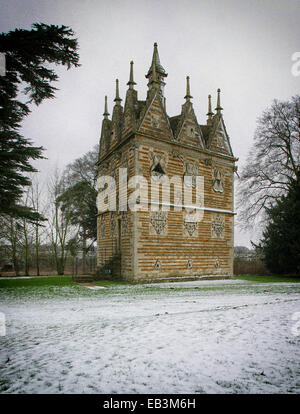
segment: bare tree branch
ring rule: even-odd
[[[249,153],[247,162],[240,175],[238,193],[239,222],[241,227],[248,228],[263,220],[265,208],[270,206],[280,196],[287,193],[290,187],[291,179],[299,179],[300,173],[300,96],[298,95],[291,98],[291,101],[283,102],[275,100],[270,108],[264,111],[262,115],[259,119],[254,138],[254,143]]]

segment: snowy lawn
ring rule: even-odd
[[[291,316],[296,312],[300,312],[300,283],[262,283],[243,280],[203,281],[145,285],[107,284],[105,289],[92,289],[74,284],[64,277],[61,284],[41,282],[38,286],[31,279],[20,281],[0,280],[0,311],[6,314],[6,336],[0,336],[0,393],[300,393],[300,336],[293,335],[292,328],[296,323]]]

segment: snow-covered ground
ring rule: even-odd
[[[258,284],[250,282],[226,280],[173,283],[162,283],[155,285],[121,286],[95,290],[82,287],[33,288],[29,291],[21,288],[2,289],[0,293],[0,311],[5,312],[7,329],[6,336],[0,337],[0,393],[300,393],[300,336],[293,335],[292,328],[296,322],[292,320],[292,315],[300,310],[300,284],[281,283],[275,284]]]

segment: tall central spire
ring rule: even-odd
[[[162,66],[160,62],[160,60],[157,47],[157,43],[154,43],[154,47],[152,61],[151,65],[146,76],[147,79],[149,79],[148,85],[149,89],[153,87],[156,83],[159,87],[160,93],[163,97],[163,89],[165,85],[164,78],[167,77],[167,74]]]
[[[167,76],[166,72],[165,71],[160,62],[160,60],[157,47],[157,43],[154,43],[154,47],[152,61],[151,65],[146,76],[147,79],[151,74],[153,66],[154,64],[155,66],[156,71],[162,75]]]

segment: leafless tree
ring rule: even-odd
[[[25,276],[29,276],[30,255],[32,246],[32,224],[26,217],[22,218],[22,242],[24,257],[24,272]],[[30,204],[30,187],[27,187],[23,194],[23,200],[24,198],[23,205],[29,208]]]
[[[0,239],[3,246],[7,246],[16,275],[18,276],[21,268],[20,263],[24,264],[24,273],[27,277],[29,273],[30,264],[34,255],[34,244],[37,256],[36,260],[38,260],[38,254],[40,242],[39,231],[40,226],[45,228],[40,219],[33,221],[25,216],[23,217],[17,217],[2,215],[0,222]],[[35,192],[38,188],[38,181],[36,175],[32,175],[31,179],[32,184],[25,189],[22,196],[22,205],[27,208],[29,208],[36,212],[40,213],[39,205],[41,204],[37,197],[41,198],[41,194]]]
[[[300,171],[300,96],[298,95],[291,98],[291,100],[286,102],[275,100],[270,108],[264,111],[262,115],[258,120],[258,125],[255,133],[253,146],[250,151],[247,162],[241,173],[239,182],[238,199],[239,220],[241,227],[248,228],[261,221],[264,217],[265,208],[270,207],[279,196],[288,192],[291,179],[299,179]]]
[[[45,195],[42,186],[40,185],[38,177],[36,177],[32,180],[32,184],[30,188],[30,200],[31,206],[33,210],[40,213],[44,218],[47,214],[47,207],[45,201]],[[40,247],[42,239],[46,232],[47,227],[47,223],[37,220],[33,223],[34,231],[33,241],[35,253],[35,259],[36,275],[39,276],[40,274]]]
[[[71,163],[67,165],[63,173],[63,179],[69,186],[81,181],[85,181],[89,182],[93,186],[95,186],[97,177],[97,168],[96,163],[98,159],[99,151],[99,145],[95,145],[91,151],[89,151],[79,158],[78,158]]]
[[[57,170],[48,186],[49,200],[48,217],[49,227],[48,229],[51,243],[56,265],[57,273],[59,275],[63,275],[68,252],[67,247],[68,241],[72,235],[71,212],[67,210],[61,211],[60,204],[57,199],[65,191],[66,187],[64,180]]]

